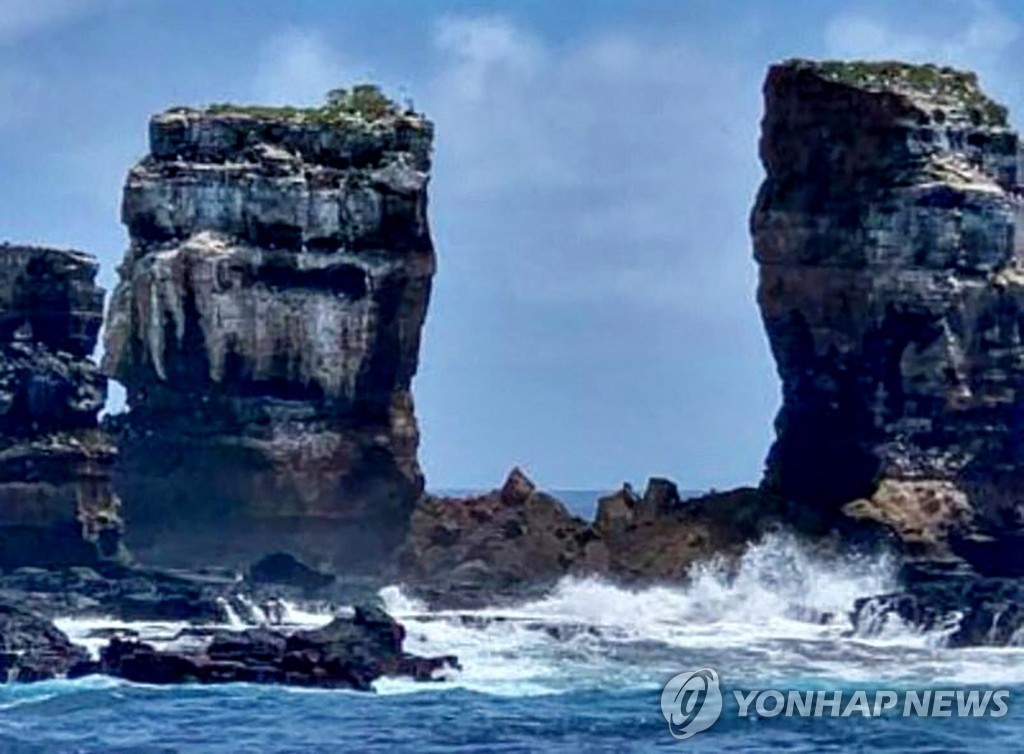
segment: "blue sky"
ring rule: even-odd
[[[411,99],[438,124],[430,213],[440,262],[415,391],[423,435],[422,458],[431,487],[492,486],[516,463],[548,487],[609,487],[655,474],[671,476],[688,489],[756,482],[760,473],[778,400],[778,386],[754,301],[756,277],[747,231],[748,213],[761,173],[756,154],[761,82],[768,63],[791,56],[897,58],[953,63],[978,69],[987,88],[1019,114],[1024,110],[1024,3],[977,0],[863,2],[735,0],[452,2],[393,0],[0,0],[0,238],[80,247],[103,262],[102,282],[109,288],[127,240],[117,218],[121,184],[127,168],[145,152],[147,116],[172,105],[227,101],[315,103],[330,88],[370,80]]]

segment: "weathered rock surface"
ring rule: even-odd
[[[777,439],[768,458],[764,487],[830,522],[843,515],[883,526],[913,553],[944,558],[955,541],[1018,530],[1024,520],[1024,315],[1024,246],[1019,139],[1007,124],[1006,110],[982,93],[974,75],[943,68],[885,63],[818,63],[795,61],[771,67],[766,83],[761,155],[767,174],[752,215],[755,254],[760,267],[759,304],[782,382],[783,404],[776,423]]]
[[[249,619],[251,606],[260,604],[265,596],[257,587],[239,582],[232,574],[201,574],[175,573],[125,566],[115,563],[101,563],[93,567],[38,568],[24,567],[0,575],[0,602],[50,618],[75,616],[114,617],[121,621],[185,621],[195,624],[222,624],[229,623],[230,613]]]
[[[98,267],[94,258],[81,252],[0,244],[0,568],[28,565],[92,563],[118,555],[121,530],[119,504],[108,483],[116,452],[107,437],[97,428],[97,417],[106,397],[106,381],[90,358],[102,320],[103,290],[94,283]]]
[[[410,535],[399,559],[402,581],[433,606],[464,608],[540,596],[565,576],[601,576],[624,584],[676,582],[685,577],[696,561],[716,557],[728,558],[737,556],[782,518],[778,501],[755,489],[742,489],[683,500],[673,482],[652,478],[643,497],[636,496],[629,486],[600,500],[593,525],[571,514],[559,500],[541,491],[517,468],[498,491],[466,499],[425,498],[413,515]]]
[[[114,635],[95,661],[47,619],[17,607],[0,603],[0,684],[7,682],[26,683],[64,677],[75,678],[97,674],[109,675],[140,683],[159,684],[199,683],[204,684],[248,682],[370,691],[377,678],[404,676],[419,681],[441,680],[447,672],[459,669],[457,657],[421,657],[404,651],[405,629],[382,610],[372,607],[357,607],[351,617],[338,617],[322,629],[287,632],[262,628],[239,631],[219,631],[188,649],[159,649],[150,644]]]
[[[245,575],[246,582],[256,585],[275,585],[295,588],[305,593],[315,592],[332,584],[336,580],[333,575],[320,572],[313,569],[286,553],[273,553],[261,559],[250,567]]]
[[[11,682],[30,682],[54,679],[66,675],[88,660],[88,653],[82,648],[72,644],[68,637],[46,620],[26,611],[0,603],[0,683]]]
[[[425,210],[433,125],[421,116],[377,101],[372,112],[217,107],[203,111],[178,109],[153,117],[150,131],[151,153],[128,173],[122,215],[132,238],[109,311],[104,369],[127,387],[129,413],[119,419],[121,450],[118,480],[125,504],[130,548],[143,561],[185,566],[220,564],[241,567],[271,552],[285,551],[320,569],[377,568],[405,535],[409,514],[424,485],[417,461],[418,432],[410,392],[435,263]]]
[[[903,591],[859,599],[856,603],[851,617],[857,634],[864,636],[878,635],[897,622],[910,626],[918,630],[941,634],[945,645],[954,648],[977,646],[1024,646],[1024,580],[1010,578],[980,577],[971,569],[955,561],[908,564],[902,575]]]
[[[572,515],[556,498],[539,491],[519,469],[514,469],[501,489],[478,497],[459,499],[426,497],[417,507],[413,515],[408,541],[400,557],[401,580],[434,604],[452,607],[468,607],[486,604],[495,599],[518,598],[541,593],[552,586],[577,563],[586,558],[587,545],[593,537],[584,521]]]
[[[650,480],[643,496],[637,496],[628,485],[618,492],[599,501],[596,521],[591,530],[601,543],[601,548],[594,547],[589,567],[593,572],[606,574],[617,580],[632,584],[642,583],[677,582],[686,577],[695,562],[716,558],[729,560],[739,557],[750,543],[755,542],[782,520],[782,510],[779,501],[754,488],[739,488],[688,499],[681,498],[675,484],[665,479],[654,478]]]
[[[419,681],[437,680],[446,669],[458,669],[458,660],[452,656],[425,658],[406,653],[403,648],[405,629],[387,614],[377,608],[356,608],[353,618],[337,618],[324,628],[290,634],[263,629],[218,634],[203,649],[191,652],[160,650],[141,642],[113,639],[102,652],[100,662],[93,668],[79,668],[77,672],[99,672],[142,683],[161,684],[196,683],[207,684],[243,682],[277,684],[370,691],[375,680],[385,676],[407,676]]]

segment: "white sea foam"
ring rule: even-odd
[[[732,682],[855,683],[929,683],[940,680],[964,683],[1024,683],[1024,649],[943,650],[940,635],[927,635],[890,618],[871,638],[853,635],[849,615],[856,599],[896,589],[895,563],[887,557],[836,556],[813,552],[789,536],[774,535],[751,548],[734,570],[719,563],[703,564],[680,586],[627,590],[596,579],[565,579],[548,597],[513,608],[431,612],[396,586],[381,591],[386,608],[408,627],[410,651],[426,654],[456,654],[465,668],[454,683],[477,691],[517,695],[558,692],[575,688],[653,686],[683,668],[713,666]],[[381,691],[408,691],[410,684],[387,684]]]
[[[734,569],[719,563],[702,564],[680,585],[628,590],[597,579],[566,578],[546,597],[511,608],[490,608],[468,611],[433,611],[395,585],[380,591],[385,608],[407,627],[407,651],[427,655],[458,655],[463,669],[435,687],[398,679],[385,679],[375,686],[380,693],[407,693],[442,688],[465,688],[490,694],[520,696],[559,693],[578,689],[655,687],[682,669],[711,666],[732,684],[819,684],[1024,683],[1024,648],[951,650],[942,647],[943,633],[924,634],[889,616],[865,636],[854,635],[848,615],[857,599],[896,589],[895,562],[885,557],[838,556],[815,552],[790,537],[775,534],[750,549]],[[97,628],[134,630],[143,640],[170,647],[185,623],[128,623],[98,618],[58,620],[57,626],[95,653],[108,639],[89,636]],[[338,613],[284,602],[274,621],[291,628],[318,627],[327,623]]]

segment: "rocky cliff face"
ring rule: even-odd
[[[151,120],[151,154],[128,173],[122,216],[131,238],[107,321],[105,371],[126,386],[130,413],[122,420],[120,482],[127,513],[131,549],[142,559],[175,564],[242,564],[268,552],[286,551],[318,566],[345,567],[376,561],[403,538],[409,513],[424,484],[416,459],[418,435],[410,391],[435,263],[425,209],[433,125],[421,117],[375,98],[372,109],[352,107],[351,101],[313,110],[217,107],[204,110],[172,110]]]
[[[102,320],[103,290],[93,282],[99,267],[93,257],[74,251],[3,245],[0,249],[0,568],[34,565],[86,564],[118,555],[120,534],[119,504],[108,483],[115,452],[105,435],[97,429],[97,416],[106,398],[106,381],[90,358]]]
[[[912,546],[941,552],[951,535],[974,537],[1017,530],[1024,521],[1024,284],[1024,247],[1019,138],[1008,126],[1006,110],[983,94],[974,75],[926,65],[795,62],[773,66],[766,81],[761,155],[767,174],[752,216],[755,255],[760,266],[759,303],[782,383],[783,404],[777,420],[777,440],[768,458],[765,485],[806,508],[832,517],[843,505],[847,514],[881,522]]]

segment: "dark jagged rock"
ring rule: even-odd
[[[912,584],[904,591],[860,599],[855,605],[852,617],[856,633],[867,636],[876,635],[894,618],[919,630],[946,633],[946,646],[954,648],[977,646],[1019,646],[1024,644],[1024,582],[1016,579],[966,577],[940,578]]]
[[[598,513],[591,531],[602,546],[592,546],[591,569],[628,583],[672,581],[685,577],[694,563],[712,558],[735,558],[782,519],[779,501],[754,488],[741,488],[724,492],[714,492],[684,501],[674,483],[656,478],[650,481],[643,497],[637,497],[628,485],[615,494],[602,498],[598,503]]]
[[[108,315],[104,368],[126,386],[130,413],[119,420],[122,450],[118,481],[130,523],[129,546],[142,561],[188,567],[217,563],[240,568],[271,552],[287,552],[320,569],[379,568],[405,534],[410,513],[424,486],[417,460],[418,433],[410,391],[435,263],[425,207],[433,124],[363,92],[354,101],[310,111],[220,106],[203,111],[178,109],[154,117],[150,130],[151,153],[127,175],[122,215],[132,237]]]
[[[1024,520],[1024,443],[1024,369],[1024,255],[1019,140],[1008,126],[1005,109],[984,95],[974,75],[945,68],[887,63],[818,63],[795,61],[771,67],[766,83],[761,155],[767,174],[752,217],[755,254],[760,267],[759,304],[782,382],[783,404],[776,423],[777,439],[768,458],[765,486],[830,523],[843,515],[882,525],[913,554],[948,557],[950,539],[1017,531]]]
[[[239,594],[248,591],[230,575],[206,576],[197,574],[171,573],[104,563],[91,568],[77,567],[56,569],[24,568],[0,575],[0,600],[50,618],[89,615],[113,616],[122,621],[187,621],[200,624],[226,623],[229,609],[244,615],[246,608],[239,600]]]
[[[98,267],[94,258],[81,252],[0,244],[0,568],[29,565],[86,564],[120,556],[121,510],[108,481],[116,453],[107,436],[97,429],[97,416],[106,398],[106,381],[90,358],[102,319],[103,290],[94,283]]]
[[[145,643],[113,639],[102,653],[97,671],[141,683],[164,684],[191,683],[209,684],[239,682],[280,684],[370,691],[374,681],[385,676],[407,676],[419,681],[435,680],[443,670],[459,668],[455,657],[424,658],[406,653],[403,648],[405,633],[403,627],[381,610],[373,608],[356,608],[353,618],[337,618],[324,628],[287,634],[261,629],[219,634],[200,652],[160,651]]]
[[[53,679],[73,673],[74,669],[89,661],[88,653],[82,648],[72,644],[68,637],[46,620],[31,613],[0,602],[0,682],[30,682]]]
[[[519,469],[514,469],[501,489],[477,497],[461,499],[427,497],[419,504],[413,514],[409,538],[400,557],[401,578],[435,604],[464,607],[483,604],[493,599],[525,596],[542,592],[567,573],[572,564],[583,559],[586,547],[592,537],[585,522],[574,516],[554,497],[538,491]]]
[[[515,468],[502,488],[481,496],[463,499],[427,498],[415,510],[410,535],[399,561],[402,580],[431,605],[462,609],[502,601],[518,601],[542,594],[566,575],[599,576],[630,584],[679,581],[698,560],[714,557],[735,557],[783,517],[779,501],[754,489],[741,489],[684,500],[669,480],[652,479],[643,497],[637,497],[629,486],[599,500],[596,521],[591,525],[571,514],[559,500],[538,490],[520,470]]]
[[[251,566],[246,574],[247,582],[259,585],[278,585],[294,587],[305,592],[314,592],[330,585],[335,581],[335,577],[315,570],[285,553],[274,553],[263,558]]]

